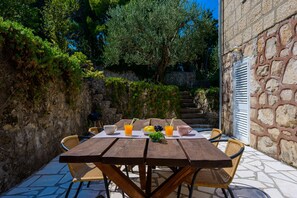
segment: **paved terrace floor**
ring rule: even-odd
[[[246,147],[235,177],[231,185],[231,187],[236,197],[259,198],[271,197],[272,198],[280,198],[284,197],[293,198],[297,198],[297,169],[276,160],[250,147]],[[0,196],[3,198],[41,197],[46,198],[64,197],[67,189],[72,178],[68,170],[67,164],[58,163],[58,156],[48,164],[18,185]],[[84,184],[78,196],[80,198],[93,198],[105,196],[104,186],[103,182],[92,182],[88,189],[86,184]],[[219,189],[200,187],[194,189],[193,197],[198,198],[211,198],[224,197],[222,191]],[[155,187],[165,179],[170,174],[170,170],[160,167],[153,172],[153,182],[152,186]],[[122,196],[121,190],[111,183],[110,187],[111,198],[121,198]],[[139,185],[138,172],[135,167],[133,173],[130,173],[130,177],[134,178],[135,183]],[[183,185],[181,198],[187,197],[188,193],[187,187]],[[70,193],[69,197],[73,197],[78,186],[78,183],[74,184]],[[210,132],[202,132],[208,138]],[[220,143],[219,149],[224,149],[224,145]],[[169,197],[176,197],[176,193],[172,193]]]

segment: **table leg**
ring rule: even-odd
[[[140,184],[142,190],[145,190],[146,188],[146,174],[145,176],[146,172],[146,166],[143,164],[139,165],[138,166],[139,170]]]
[[[151,187],[152,173],[152,167],[150,166],[148,166],[147,173],[146,189],[146,194],[149,195],[151,194]]]
[[[154,198],[166,197],[183,182],[187,176],[194,173],[197,169],[197,168],[189,166],[187,166],[180,168],[178,171],[173,174],[168,178],[157,188],[152,192],[151,197]]]
[[[129,197],[138,198],[142,198],[147,197],[145,193],[134,183],[131,181],[129,177],[128,177],[119,170],[116,166],[107,164],[103,164],[99,162],[98,162],[94,164],[111,180],[125,192]]]

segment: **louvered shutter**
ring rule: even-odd
[[[250,74],[249,58],[246,58],[241,61],[236,62],[233,66],[233,71],[234,93],[233,97],[234,97],[233,123],[234,134],[237,138],[246,143],[249,144],[250,128],[250,114],[249,116],[250,108],[250,90],[249,92],[250,84]]]

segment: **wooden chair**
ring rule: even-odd
[[[221,188],[223,192],[225,197],[227,197],[227,195],[225,190],[226,188],[229,192],[232,198],[234,198],[234,194],[233,193],[229,187],[229,185],[232,181],[236,171],[242,155],[244,150],[244,144],[237,140],[230,139],[228,140],[213,140],[216,142],[228,141],[225,152],[226,156],[227,154],[232,160],[232,167],[227,168],[213,169],[201,169],[197,170],[194,174],[187,177],[185,181],[189,185],[189,198],[193,197],[192,196],[194,186],[200,186],[216,188]],[[179,197],[181,190],[181,186],[180,184],[178,191],[178,197]]]
[[[96,135],[100,132],[98,127],[90,127],[88,130],[88,131],[92,136]]]
[[[222,131],[219,129],[216,128],[212,129],[211,135],[209,139],[209,141],[218,140],[220,140],[222,136]],[[213,145],[217,147],[219,142],[215,141],[217,142],[212,142]]]
[[[106,192],[107,197],[109,198],[109,192],[107,178],[101,171],[101,170],[94,165],[95,164],[87,163],[68,163],[68,167],[71,174],[73,178],[71,183],[70,184],[66,193],[65,197],[68,197],[70,191],[72,186],[74,182],[80,182],[79,186],[74,197],[77,197],[83,183],[83,182],[87,182],[100,180],[104,180],[104,181]],[[61,145],[63,152],[65,152],[78,145],[80,141],[80,139],[78,135],[71,135],[73,136],[68,136],[62,139],[61,144]]]

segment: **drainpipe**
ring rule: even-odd
[[[222,39],[221,37],[223,28],[222,27],[223,6],[223,0],[218,0],[219,12],[219,26],[218,35],[219,33],[218,40],[218,47],[219,65],[219,129],[223,128],[222,127],[222,51],[223,53],[222,46]]]

